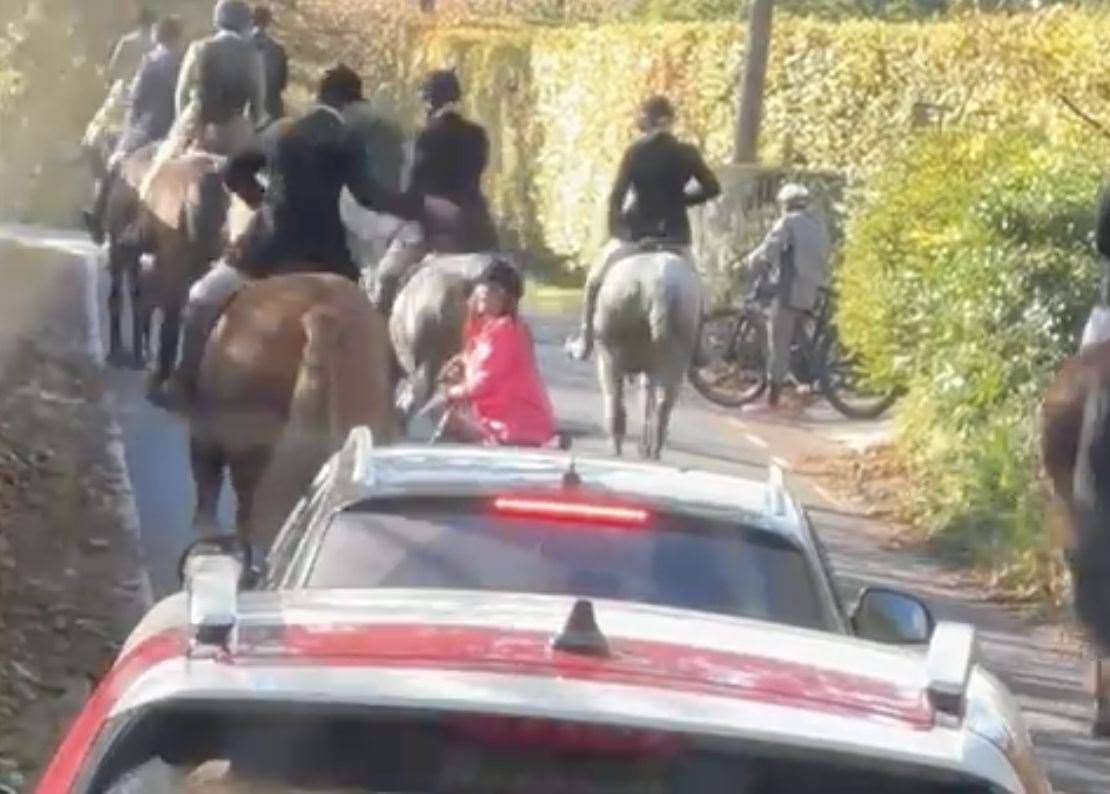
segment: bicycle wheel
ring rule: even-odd
[[[708,400],[724,407],[738,407],[756,400],[767,388],[767,334],[763,316],[759,313],[729,308],[714,312],[703,318],[694,360],[689,371],[689,379],[697,391]]]
[[[868,385],[860,375],[856,361],[842,346],[835,331],[830,331],[822,343],[820,352],[821,372],[819,382],[823,393],[833,407],[847,418],[863,420],[876,419],[888,410],[898,397],[895,389],[877,389]]]

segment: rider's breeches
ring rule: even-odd
[[[231,299],[241,286],[246,283],[247,278],[238,270],[220,260],[208,272],[193,285],[189,292],[188,300],[190,305],[222,306]]]
[[[376,283],[372,300],[382,313],[388,316],[399,291],[407,276],[427,255],[429,249],[421,242],[397,239],[391,244],[382,259],[376,277]]]
[[[248,279],[236,269],[220,261],[203,277],[196,282],[190,290],[184,313],[182,349],[177,368],[177,375],[188,391],[194,388],[208,338],[219,319],[225,306]]]
[[[771,384],[782,384],[789,370],[790,350],[797,324],[802,314],[799,310],[793,309],[776,299],[772,305],[769,317],[769,360],[768,373]]]

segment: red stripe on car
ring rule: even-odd
[[[159,663],[183,655],[187,647],[187,640],[184,633],[178,630],[169,630],[149,637],[139,644],[117,663],[96,688],[82,710],[71,725],[50,764],[42,776],[36,789],[37,794],[61,794],[70,790],[78,775],[92,746],[115,704],[130,685],[141,675]]]
[[[736,653],[663,642],[611,638],[613,655],[600,658],[553,651],[549,633],[480,627],[404,624],[400,625],[288,626],[255,634],[245,629],[233,663],[249,663],[275,657],[328,666],[368,666],[452,670],[563,678],[717,696],[853,717],[887,719],[919,730],[933,726],[933,713],[920,687],[901,686],[884,679],[832,670],[756,654]]]

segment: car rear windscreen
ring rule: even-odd
[[[383,715],[302,704],[261,704],[246,701],[207,705],[200,703],[164,704],[127,719],[89,778],[91,794],[344,794],[358,792],[437,792],[525,794],[855,794],[994,794],[989,786],[950,771],[908,767],[865,757],[841,758],[814,749],[807,751],[764,743],[752,744],[636,729],[487,715]]]
[[[429,499],[366,503],[335,515],[324,533],[307,578],[309,588],[415,588],[485,590],[617,599],[770,621],[807,628],[835,629],[832,606],[823,599],[804,553],[785,538],[768,531],[738,523],[681,515],[644,513],[628,521],[564,520],[502,513],[487,499]]]

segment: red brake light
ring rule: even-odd
[[[549,498],[516,496],[512,497],[498,497],[494,503],[495,510],[501,514],[525,518],[538,518],[574,522],[592,522],[623,526],[642,526],[647,523],[650,515],[646,509],[619,505],[599,503],[587,503]]]

